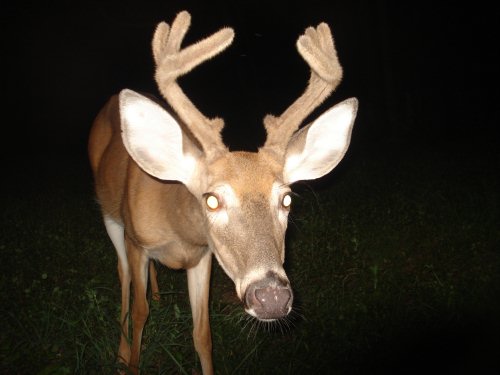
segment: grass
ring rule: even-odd
[[[288,234],[286,268],[297,296],[292,318],[278,326],[260,325],[246,317],[235,295],[232,281],[214,264],[212,283],[211,318],[216,372],[220,374],[302,374],[311,372],[344,374],[371,373],[478,373],[500,368],[496,355],[499,349],[500,283],[500,234],[498,156],[494,152],[487,158],[466,158],[459,149],[442,151],[391,148],[391,153],[351,150],[349,157],[331,176],[312,186],[302,184],[298,186]],[[116,256],[106,235],[92,191],[92,183],[86,162],[69,160],[47,163],[20,162],[2,196],[0,251],[1,320],[4,328],[0,331],[0,374],[103,374],[116,372],[115,358],[119,336],[119,287],[116,266]],[[200,367],[191,341],[191,318],[187,294],[185,272],[168,270],[162,266],[159,274],[162,297],[160,302],[151,301],[151,314],[145,329],[142,362],[144,374],[189,374]]]

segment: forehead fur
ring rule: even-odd
[[[238,152],[229,152],[217,160],[209,166],[209,175],[211,176],[209,184],[215,186],[220,183],[229,183],[237,193],[238,195],[242,195],[252,192],[269,192],[274,182],[282,180],[282,167],[275,160],[263,153],[236,151]]]

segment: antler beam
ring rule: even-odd
[[[342,77],[342,68],[338,60],[333,38],[329,26],[325,23],[321,23],[316,28],[310,27],[306,29],[304,34],[299,37],[296,44],[299,53],[312,69],[308,85],[304,93],[278,117],[267,115],[264,119],[264,123],[267,133],[267,138],[264,148],[273,152],[281,157],[284,155],[289,140],[305,118],[327,98],[338,86]]]
[[[155,79],[161,93],[200,143],[208,159],[214,158],[227,148],[222,141],[220,133],[224,125],[223,120],[219,118],[209,119],[202,114],[185,94],[177,83],[178,77],[188,73],[197,66],[225,50],[232,42],[235,33],[232,28],[224,28],[204,39],[181,50],[181,44],[190,26],[191,18],[189,12],[183,11],[177,15],[171,27],[163,21],[157,26],[152,43],[153,54],[156,65]]]

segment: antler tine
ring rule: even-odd
[[[153,55],[156,65],[155,79],[162,95],[183,121],[199,142],[208,158],[214,158],[222,151],[226,150],[220,134],[224,124],[223,120],[219,118],[209,119],[202,114],[184,93],[177,83],[178,77],[188,73],[198,65],[220,53],[230,45],[234,37],[234,31],[230,28],[224,28],[206,38],[183,49],[180,48],[185,35],[189,29],[191,17],[188,12],[184,11],[177,15],[171,27],[165,22],[159,23],[155,31],[152,42]]]
[[[285,152],[289,140],[305,118],[317,107],[336,89],[342,78],[342,68],[338,60],[333,38],[329,26],[325,23],[321,23],[316,28],[308,27],[298,39],[296,44],[299,53],[312,69],[308,85],[303,94],[278,117],[267,115],[264,119],[264,123],[267,133],[267,138],[264,148],[273,152],[282,157]]]

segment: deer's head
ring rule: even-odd
[[[263,121],[267,132],[267,140],[257,153],[245,152],[230,152],[222,141],[220,133],[224,124],[221,119],[209,119],[200,113],[177,84],[177,78],[222,51],[231,44],[234,34],[232,29],[226,28],[199,42],[181,50],[180,45],[190,25],[190,15],[181,11],[170,28],[166,23],[159,23],[153,39],[153,52],[156,64],[156,80],[161,93],[183,122],[180,124],[161,106],[141,95],[130,90],[123,90],[120,95],[120,107],[124,143],[130,155],[143,170],[161,180],[180,181],[198,201],[205,220],[207,242],[222,267],[235,284],[238,296],[243,300],[248,313],[262,320],[273,320],[287,315],[291,309],[293,296],[283,265],[285,256],[284,239],[291,202],[290,185],[297,181],[316,179],[330,172],[342,159],[348,147],[352,128],[357,109],[357,100],[353,97],[333,106],[314,121],[298,130],[301,123],[340,83],[342,72],[329,27],[323,23],[316,28],[308,28],[297,42],[298,51],[311,68],[310,82],[303,95],[278,117],[267,115]]]

